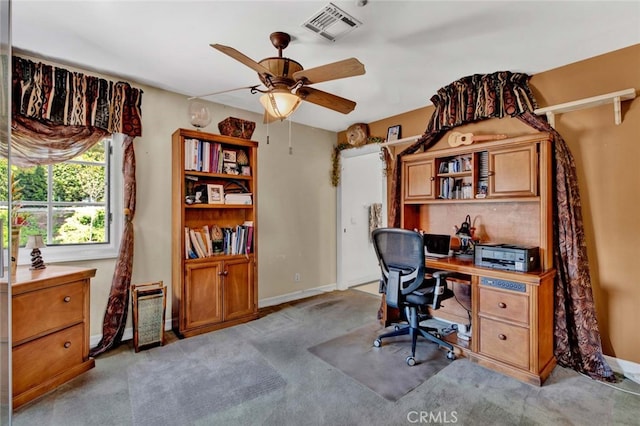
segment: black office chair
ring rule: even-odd
[[[381,281],[381,287],[386,296],[386,305],[403,311],[408,325],[404,326],[396,325],[394,331],[380,335],[374,342],[374,347],[380,347],[384,338],[403,335],[410,335],[412,340],[411,356],[407,357],[406,361],[409,366],[415,365],[415,350],[418,335],[448,349],[447,358],[454,360],[455,356],[453,346],[440,338],[438,329],[418,325],[421,321],[430,318],[427,308],[438,309],[441,301],[453,296],[453,292],[447,288],[445,277],[451,273],[444,271],[438,271],[432,274],[432,278],[425,279],[425,259],[423,237],[418,232],[397,228],[379,228],[372,232],[374,248],[379,261],[382,274]]]

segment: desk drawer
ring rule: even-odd
[[[62,328],[66,326],[78,323],[83,321],[83,312],[85,293],[85,281],[77,281],[66,284],[25,293],[16,295],[12,299],[13,318],[12,322],[13,342],[18,343],[34,336],[40,335],[48,331]]]
[[[13,394],[17,395],[36,386],[74,366],[79,365],[83,362],[83,338],[84,328],[83,324],[78,324],[13,348]]]
[[[527,294],[494,290],[481,286],[479,288],[479,309],[480,315],[485,314],[491,316],[521,323],[524,325],[529,325],[529,299]]]
[[[497,360],[509,363],[515,366],[525,369],[529,369],[529,329],[522,327],[480,317],[479,319],[480,339],[480,352]]]

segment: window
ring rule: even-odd
[[[116,165],[121,164],[121,146],[106,138],[81,155],[68,161],[47,166],[36,166],[28,168],[14,168],[12,174],[20,193],[18,197],[20,207],[15,213],[25,220],[21,233],[21,246],[18,264],[30,264],[29,250],[24,248],[28,235],[43,235],[47,247],[41,251],[46,262],[69,261],[117,257],[122,227],[122,178]],[[5,188],[5,194],[0,194],[0,217],[7,223],[7,196]],[[2,158],[0,167],[6,167],[7,160]],[[3,243],[7,248],[7,239],[5,235]]]

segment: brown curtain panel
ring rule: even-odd
[[[124,202],[125,224],[121,242],[119,255],[113,277],[106,310],[104,314],[102,339],[90,352],[90,356],[96,356],[118,345],[121,341],[127,319],[130,291],[130,285],[133,265],[134,241],[133,220],[135,212],[136,194],[135,163],[135,156],[133,138],[126,135],[123,145],[123,152]]]
[[[125,225],[103,322],[103,336],[98,345],[90,351],[92,357],[120,344],[126,323],[133,262],[133,222],[136,195],[134,137],[142,135],[141,114],[142,90],[133,88],[127,82],[113,82],[58,67],[12,56],[12,115],[11,158],[12,164],[26,167],[41,164],[51,164],[71,159],[85,151],[107,135],[124,134],[124,155],[123,160],[125,219]],[[8,154],[0,148],[0,156]]]
[[[550,132],[553,136],[554,166],[553,172],[555,205],[554,214],[554,261],[557,272],[555,280],[555,301],[554,352],[559,364],[577,370],[602,381],[616,381],[613,372],[603,357],[600,335],[593,300],[575,166],[570,152],[564,140],[545,120],[533,114],[536,104],[534,97],[528,85],[529,75],[503,71],[490,74],[465,77],[442,88],[430,99],[436,108],[421,139],[397,155],[392,180],[390,223],[395,227],[401,226],[399,213],[401,174],[400,157],[415,152],[421,148],[428,149],[448,131],[457,126],[491,118],[516,117],[538,130]]]

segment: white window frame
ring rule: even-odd
[[[116,258],[118,257],[124,221],[123,208],[123,178],[121,170],[123,154],[122,144],[125,134],[112,134],[111,141],[111,155],[107,155],[107,171],[109,186],[109,212],[111,216],[111,222],[109,228],[109,243],[83,244],[55,246],[50,246],[40,249],[45,264],[51,263]],[[19,247],[18,265],[31,265],[30,249]],[[7,254],[5,249],[5,260]],[[105,220],[109,220],[106,216]]]

